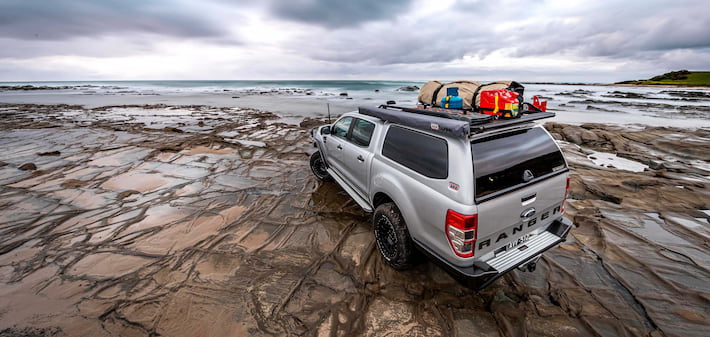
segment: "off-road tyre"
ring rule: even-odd
[[[419,260],[419,253],[416,249],[409,234],[406,224],[399,210],[393,202],[380,204],[375,210],[373,217],[373,229],[378,249],[383,259],[393,268],[397,270],[403,270],[411,268],[416,265]]]
[[[315,177],[321,180],[326,181],[331,181],[332,178],[326,169],[325,164],[321,155],[319,151],[318,151],[311,155],[310,160],[310,167]]]

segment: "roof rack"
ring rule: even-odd
[[[378,107],[359,107],[359,113],[379,118],[383,120],[430,132],[457,137],[466,137],[491,130],[498,129],[531,122],[537,120],[554,117],[556,113],[550,112],[544,112],[528,111],[518,118],[512,119],[495,119],[490,115],[481,114],[464,111],[452,110],[453,113],[436,110],[430,110],[422,108],[412,108],[389,105],[382,105]]]
[[[381,105],[380,108],[385,108],[396,109],[407,112],[431,116],[459,120],[468,122],[473,126],[488,123],[494,119],[492,115],[472,113],[469,111],[450,109],[438,108],[420,105],[416,108],[401,107],[394,105]]]

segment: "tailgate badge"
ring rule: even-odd
[[[525,210],[521,213],[520,217],[524,219],[530,218],[536,215],[536,211],[535,208],[531,208],[526,210]]]

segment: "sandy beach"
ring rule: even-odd
[[[710,134],[706,96],[691,98],[678,106],[701,106],[697,109],[668,107],[661,101],[605,91],[605,95],[627,96],[601,100],[570,88],[547,93],[558,106],[558,115],[565,115],[564,103],[594,108],[569,108],[571,114],[615,112],[600,110],[633,109],[687,111],[675,121],[684,127],[653,126],[654,116],[649,124],[597,123],[606,119],[554,120],[545,125],[563,149],[572,170],[571,198],[566,216],[577,224],[566,242],[545,254],[534,273],[513,271],[479,293],[463,287],[431,262],[424,262],[411,271],[394,271],[381,260],[374,243],[369,216],[334,183],[321,183],[309,171],[308,156],[314,151],[308,137],[309,128],[324,122],[322,113],[284,115],[267,107],[285,101],[283,95],[252,95],[253,107],[213,104],[192,98],[191,104],[130,102],[117,107],[114,101],[92,104],[82,101],[26,104],[18,94],[0,100],[0,162],[0,336],[605,336],[707,336],[710,331],[710,248]],[[304,111],[315,102],[300,99],[306,92],[288,98]],[[347,110],[351,101],[333,105],[333,114]],[[342,99],[332,94],[317,104]]]

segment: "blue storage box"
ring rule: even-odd
[[[448,87],[447,90],[447,96],[441,99],[441,104],[439,105],[443,108],[452,109],[463,109],[463,100],[458,94],[458,87]]]

